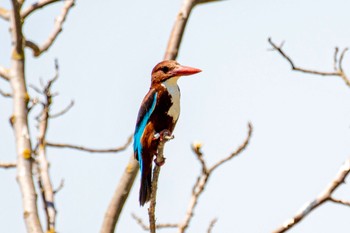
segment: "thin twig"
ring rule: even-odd
[[[334,60],[333,64],[333,68],[334,70],[338,70],[338,56],[339,48],[337,47],[335,47],[334,55],[333,60]]]
[[[350,82],[342,68],[343,57],[348,49],[346,48],[343,50],[339,58],[338,64],[336,64],[337,61],[338,49],[336,48],[333,60],[334,63],[333,66],[335,70],[331,72],[326,72],[308,69],[297,67],[289,56],[282,50],[282,46],[278,46],[270,39],[272,38],[268,38],[268,41],[273,48],[273,50],[277,51],[280,55],[288,61],[290,65],[292,70],[310,74],[325,76],[337,76],[342,78],[346,84],[346,85],[350,87]]]
[[[209,178],[214,170],[226,162],[230,160],[242,152],[248,145],[252,135],[252,125],[248,122],[248,133],[246,138],[242,144],[232,153],[230,155],[214,164],[213,166],[208,169],[205,161],[203,157],[203,153],[201,151],[201,143],[193,143],[192,148],[197,158],[200,162],[202,168],[201,173],[198,177],[192,189],[192,194],[187,210],[184,220],[179,224],[178,233],[184,233],[188,227],[190,222],[194,215],[194,211],[197,205],[199,197],[203,192],[207,184]]]
[[[69,111],[74,105],[74,101],[72,100],[69,105],[68,105],[62,110],[54,114],[50,114],[50,116],[48,117],[52,118],[56,118],[63,115]]]
[[[55,194],[56,194],[63,189],[64,185],[64,179],[61,179],[61,181],[59,185],[53,192]]]
[[[57,212],[55,207],[54,196],[55,192],[54,191],[49,172],[49,163],[47,159],[45,141],[47,133],[49,121],[50,110],[52,102],[51,88],[53,83],[58,79],[58,64],[56,59],[55,64],[55,74],[53,78],[47,81],[47,83],[43,86],[43,90],[38,91],[44,95],[45,101],[42,105],[43,107],[39,117],[37,118],[39,122],[39,126],[38,145],[35,150],[37,156],[36,160],[37,164],[38,176],[38,183],[41,191],[44,209],[45,211],[47,226],[47,232],[55,232],[56,218]]]
[[[348,206],[350,207],[350,201],[339,199],[331,197],[330,196],[329,201],[333,201],[332,202]]]
[[[6,169],[10,168],[14,168],[18,165],[14,162],[0,162],[0,168],[5,168]]]
[[[21,17],[24,19],[28,16],[35,11],[48,5],[62,0],[42,0],[37,2],[36,2],[32,4],[21,12]]]
[[[12,98],[12,94],[10,93],[5,92],[0,89],[0,95],[2,95],[4,97],[8,98]]]
[[[52,32],[48,37],[46,41],[41,45],[39,46],[37,45],[33,42],[29,40],[26,41],[25,44],[28,47],[32,49],[34,57],[35,56],[36,57],[40,55],[49,49],[57,38],[63,27],[63,24],[65,21],[70,9],[74,6],[75,1],[73,0],[66,0],[62,9],[61,13],[56,19],[54,28]],[[55,1],[41,1],[44,2],[49,2],[51,3]]]
[[[9,70],[4,67],[0,65],[0,78],[1,76],[4,80],[9,81],[10,77],[9,74]]]
[[[215,164],[209,169],[209,172],[211,172],[219,166],[241,153],[241,151],[245,149],[249,142],[252,134],[252,127],[251,123],[248,123],[248,134],[244,142],[238,147],[236,151],[235,151],[225,158],[219,161]]]
[[[150,227],[144,223],[142,219],[134,214],[134,213],[131,214],[132,218],[136,221],[136,223],[140,225],[143,230],[148,231],[150,230]],[[156,224],[156,228],[158,229],[167,228],[177,228],[178,226],[178,224],[166,223],[162,223],[164,224]]]
[[[321,193],[313,200],[307,203],[291,218],[287,220],[284,224],[273,231],[273,233],[281,233],[286,231],[292,228],[293,227],[302,220],[315,209],[327,201],[340,202],[338,201],[334,201],[338,199],[335,199],[331,197],[331,196],[336,189],[342,184],[344,183],[345,179],[349,173],[350,171],[350,159],[347,159],[343,165],[340,168],[337,175],[335,177]]]
[[[95,149],[82,146],[75,145],[71,144],[55,143],[47,141],[45,142],[46,146],[60,148],[66,148],[79,150],[88,152],[93,153],[115,153],[120,152],[126,149],[130,144],[132,140],[132,137],[130,136],[127,141],[124,145],[116,148],[104,149]]]
[[[213,228],[217,221],[217,218],[214,218],[210,223],[208,228],[207,233],[211,233]]]
[[[9,21],[10,17],[10,11],[2,7],[0,7],[0,18],[5,19],[3,20]]]

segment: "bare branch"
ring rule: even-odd
[[[172,32],[169,38],[168,45],[164,56],[164,60],[169,59],[175,60],[178,54],[179,48],[184,30],[185,27],[188,19],[189,14],[192,9],[194,5],[194,0],[184,0],[183,5],[181,8],[173,27]],[[108,225],[103,224],[102,231],[104,233],[113,233],[114,231],[115,226],[116,222],[110,221],[110,224],[115,224],[112,226],[106,226]],[[124,174],[121,180],[125,179],[132,179],[131,182],[134,182],[133,178],[129,176],[129,178],[128,178],[128,174]],[[113,231],[105,231],[103,230],[107,228],[109,229],[113,229]],[[126,197],[129,193],[129,191],[128,190],[125,194]],[[154,201],[154,206],[155,204],[155,199]],[[104,224],[107,221],[105,220]],[[122,203],[123,206],[123,202],[119,202]]]
[[[38,118],[39,124],[38,145],[36,150],[37,158],[36,158],[38,174],[38,182],[41,192],[47,223],[47,232],[55,232],[56,218],[57,211],[55,207],[53,186],[50,178],[49,169],[49,163],[47,159],[45,141],[46,136],[49,122],[49,115],[50,107],[52,103],[51,98],[51,87],[53,82],[57,79],[57,75],[52,79],[47,82],[47,83],[40,92],[44,94],[46,101],[43,105],[43,107],[39,117]],[[59,67],[55,66],[56,70],[56,74],[58,73],[57,68]]]
[[[338,199],[331,197],[330,196],[329,201],[333,201],[332,202],[348,206],[350,207],[350,201],[349,201]]]
[[[27,85],[25,79],[25,63],[22,28],[23,22],[20,16],[20,11],[22,2],[16,0],[12,0],[12,8],[10,18],[12,46],[11,69],[11,75],[10,82],[13,93],[13,113],[11,117],[11,121],[16,141],[17,165],[17,174],[16,178],[20,188],[23,208],[23,216],[27,232],[30,233],[42,233],[43,231],[40,221],[37,206],[37,195],[34,184],[33,177],[33,169],[32,148],[28,122],[28,100]]]
[[[63,115],[69,111],[74,105],[74,101],[72,100],[68,106],[67,106],[62,110],[54,114],[50,114],[50,116],[48,117],[52,118],[56,118]]]
[[[14,168],[18,165],[14,162],[0,162],[0,168],[5,168],[6,169],[10,168]]]
[[[32,84],[29,84],[28,86],[33,89],[33,90],[39,94],[41,94],[42,96],[43,92],[40,88],[39,88]]]
[[[194,215],[194,211],[197,205],[199,197],[203,192],[207,184],[209,178],[213,171],[218,167],[231,159],[242,152],[247,146],[250,140],[252,133],[252,126],[249,122],[248,127],[248,134],[245,140],[238,149],[225,158],[216,163],[210,168],[208,169],[205,161],[203,157],[203,153],[201,152],[201,148],[202,144],[197,142],[192,144],[192,148],[197,158],[200,162],[202,168],[201,173],[198,177],[192,189],[192,194],[186,213],[184,220],[179,224],[178,231],[180,233],[184,233],[188,227],[190,222]]]
[[[132,137],[130,136],[127,141],[124,145],[116,148],[104,149],[95,149],[89,148],[82,146],[74,145],[70,144],[56,143],[46,141],[45,144],[47,146],[61,148],[67,148],[79,150],[88,152],[93,153],[115,153],[120,152],[126,149],[130,144],[132,140]]]
[[[10,11],[2,7],[0,7],[0,18],[5,19],[3,20],[9,21],[10,17]]]
[[[145,224],[141,218],[137,216],[133,213],[131,214],[135,221],[141,226],[143,230],[148,231],[150,230],[149,226]],[[158,229],[167,228],[177,228],[178,226],[178,224],[166,223],[162,224],[156,224],[156,228]]]
[[[1,76],[4,80],[9,81],[10,77],[8,73],[9,73],[8,70],[9,69],[4,68],[6,67],[0,66],[0,78]]]
[[[343,50],[341,54],[337,65],[336,63],[337,61],[338,49],[336,48],[333,60],[334,62],[333,66],[335,70],[336,71],[330,72],[326,72],[301,68],[296,66],[288,55],[287,56],[283,50],[282,51],[282,46],[278,46],[273,42],[272,42],[271,38],[268,38],[268,41],[273,48],[273,50],[275,50],[284,58],[288,61],[291,66],[292,70],[310,74],[312,74],[324,76],[338,76],[342,78],[346,84],[346,85],[350,87],[350,82],[342,68],[342,64],[343,58],[347,50],[347,48]]]
[[[0,89],[0,95],[2,95],[4,97],[11,98],[12,96],[12,94],[10,93],[5,92]]]
[[[298,71],[306,73],[319,75],[328,76],[339,76],[339,72],[322,72],[314,70],[312,70],[301,68],[296,66],[288,55],[286,55],[282,49],[283,48],[278,46],[272,42],[271,38],[269,38],[268,41],[276,51],[277,51],[290,63],[292,70]]]
[[[162,167],[158,165],[165,163],[164,150],[165,143],[174,138],[174,136],[165,136],[159,143],[153,171],[152,183],[151,194],[150,202],[150,206],[148,209],[149,221],[150,227],[150,231],[151,233],[155,233],[156,231],[156,223],[155,210],[157,197],[158,181],[161,168]]]
[[[67,15],[69,11],[74,5],[75,1],[73,0],[66,0],[61,12],[61,14],[56,18],[55,23],[54,29],[47,39],[41,46],[37,46],[34,42],[28,41],[26,41],[25,45],[33,50],[33,55],[36,57],[40,55],[49,49],[57,38],[59,34],[62,30],[63,24],[65,22]],[[50,2],[47,4],[49,4],[56,1],[50,0],[44,0],[40,2]]]
[[[63,189],[64,185],[64,179],[62,179],[59,185],[53,192],[55,194],[56,194]]]
[[[333,193],[340,185],[344,183],[346,176],[349,174],[350,170],[350,159],[349,159],[345,161],[345,162],[340,168],[338,173],[336,176],[322,192],[315,199],[310,202],[306,203],[296,214],[296,215],[289,219],[281,226],[274,230],[273,233],[281,233],[286,231],[292,228],[293,227],[303,219],[315,209],[327,201],[331,201],[335,202],[340,203],[340,201],[331,197]]]
[[[217,218],[214,218],[210,223],[210,225],[209,225],[207,233],[211,233],[214,226],[217,221]]]
[[[337,47],[335,47],[334,58],[333,57],[334,62],[333,63],[333,67],[335,71],[338,70],[338,66],[337,68],[338,64],[338,56],[339,48]]]
[[[133,153],[130,157],[128,164],[121,179],[120,180],[118,185],[110,202],[106,212],[104,218],[100,233],[115,233],[115,228],[122,210],[129,194],[137,174],[139,170],[138,162],[134,158]]]
[[[33,53],[33,54],[35,57],[39,56],[41,52],[40,53],[40,49],[38,45],[34,42],[29,40],[25,40],[25,46],[31,49],[32,49]]]
[[[342,73],[343,71],[342,64],[344,56],[345,56],[345,54],[348,50],[348,48],[345,48],[342,52],[339,59],[339,69]]]
[[[219,161],[210,168],[209,171],[210,172],[214,171],[216,168],[226,162],[239,154],[246,148],[249,143],[252,133],[252,127],[251,123],[248,123],[248,134],[244,142],[238,147],[236,151],[235,151],[225,158]]]
[[[196,4],[196,0],[184,0],[181,8],[178,14],[171,33],[168,43],[165,55],[164,56],[164,60],[175,60],[178,54],[179,49],[182,39],[184,31],[185,28],[191,12],[193,8]]]
[[[57,2],[61,0],[41,0],[35,3],[34,3],[25,9],[21,12],[21,17],[24,19],[28,16],[35,11],[48,5]]]

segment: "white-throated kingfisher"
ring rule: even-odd
[[[141,206],[150,200],[152,181],[152,161],[157,152],[159,141],[162,140],[163,134],[170,135],[172,134],[180,113],[180,91],[176,81],[182,76],[185,76],[195,74],[202,71],[200,69],[183,66],[173,60],[167,60],[159,63],[153,68],[152,73],[151,85],[150,89],[144,98],[139,111],[134,136],[134,156],[139,162],[141,174],[141,181],[139,197],[139,201]]]

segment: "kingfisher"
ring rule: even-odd
[[[139,196],[140,205],[142,206],[150,200],[152,183],[152,161],[157,152],[159,142],[164,139],[164,135],[171,136],[179,117],[180,111],[180,90],[177,84],[178,79],[182,76],[187,76],[201,72],[201,70],[196,68],[181,65],[177,62],[173,60],[166,60],[159,63],[153,68],[151,76],[151,85],[149,90],[143,100],[139,111],[134,134],[134,156],[139,162],[141,174],[141,182]],[[156,164],[160,166],[163,164]]]

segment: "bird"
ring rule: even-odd
[[[182,76],[186,76],[195,74],[201,72],[201,70],[196,68],[180,65],[176,60],[166,60],[157,64],[153,69],[151,75],[151,85],[149,90],[142,102],[139,110],[134,133],[134,144],[133,146],[135,159],[138,160],[141,173],[141,181],[139,195],[139,203],[142,206],[150,200],[152,185],[152,161],[155,155],[156,156],[159,143],[163,139],[164,135],[168,136],[172,135],[175,126],[179,117],[180,111],[180,90],[177,84],[178,79]],[[156,164],[160,166],[163,164]]]

